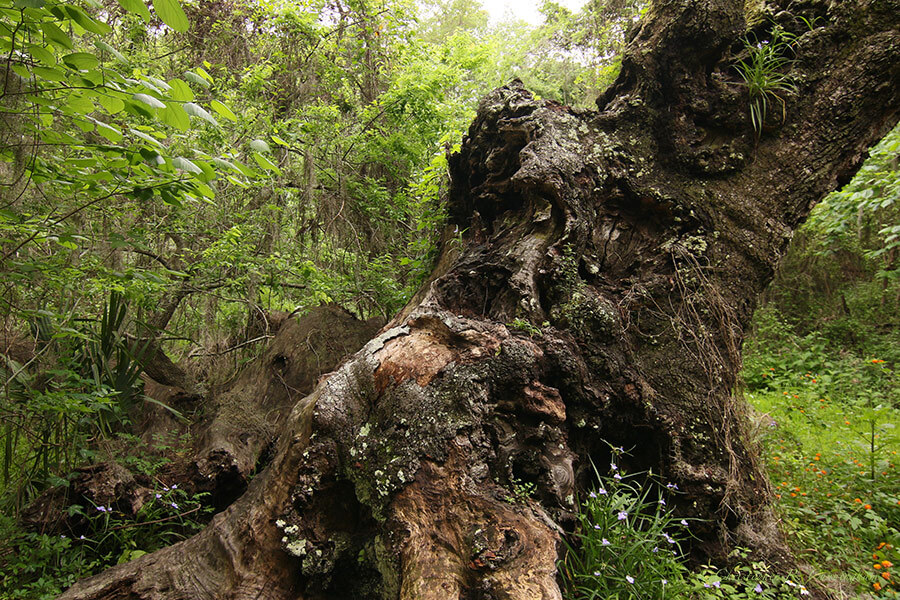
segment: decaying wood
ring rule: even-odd
[[[896,123],[900,104],[900,4],[895,0],[831,2],[818,1],[671,0],[654,2],[623,57],[621,76],[591,113],[536,100],[516,81],[485,98],[459,153],[452,158],[451,228],[462,232],[461,244],[446,243],[430,282],[392,323],[292,409],[280,430],[272,464],[252,481],[246,493],[195,537],[75,585],[62,598],[212,599],[223,598],[559,599],[555,570],[563,529],[570,521],[576,494],[591,483],[591,463],[606,464],[611,443],[631,450],[630,470],[652,469],[684,492],[671,499],[681,514],[698,519],[693,553],[719,556],[733,544],[745,545],[762,557],[787,557],[768,506],[769,490],[747,434],[743,403],[733,396],[744,328],[794,230],[817,200],[854,174],[868,147]],[[797,36],[793,73],[800,92],[785,98],[785,122],[757,137],[747,117],[748,97],[734,68],[748,20],[762,37],[775,20]],[[515,481],[534,484],[536,495],[525,503],[509,501]]]

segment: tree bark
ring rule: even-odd
[[[267,598],[560,599],[556,568],[561,536],[579,494],[590,484],[591,463],[605,464],[611,444],[631,450],[630,470],[652,469],[684,492],[675,498],[680,514],[703,520],[693,552],[716,556],[738,543],[768,558],[786,557],[769,505],[770,492],[747,430],[746,405],[735,395],[743,334],[756,302],[796,228],[818,199],[852,177],[869,147],[897,121],[900,101],[900,6],[898,0],[821,1],[666,0],[654,2],[624,53],[621,75],[592,112],[537,101],[516,81],[485,98],[459,154],[452,158],[451,222],[435,272],[413,302],[376,337],[295,407],[281,429],[274,460],[238,500],[195,537],[77,584],[61,597],[71,599]],[[799,93],[784,96],[784,119],[756,137],[747,114],[749,98],[734,67],[749,22],[761,41],[774,21],[797,35],[792,73]],[[516,480],[536,484],[535,498],[526,504],[510,503],[508,487]]]

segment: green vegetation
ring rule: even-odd
[[[750,102],[749,111],[753,127],[758,137],[762,133],[771,104],[775,103],[781,110],[780,123],[785,119],[785,102],[781,95],[796,92],[797,88],[788,72],[793,61],[792,57],[794,36],[776,25],[772,30],[770,39],[758,40],[745,39],[747,58],[739,61],[736,68],[747,88]]]

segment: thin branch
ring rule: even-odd
[[[276,337],[272,335],[263,335],[243,342],[219,352],[196,354],[192,353],[189,358],[220,356],[257,342],[267,339],[269,339]]]
[[[149,525],[165,522],[173,519],[180,518],[198,511],[203,507],[199,506],[188,511],[160,519],[138,523],[131,523],[111,528],[106,530],[108,532]]]

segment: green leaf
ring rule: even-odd
[[[35,59],[47,66],[52,67],[56,65],[56,60],[54,55],[45,47],[40,45],[32,44],[27,47],[28,53]]]
[[[13,64],[11,68],[17,74],[24,80],[31,80],[32,75],[26,66],[22,64]]]
[[[236,172],[241,172],[236,165],[226,160],[216,157],[212,158],[212,162],[217,168],[222,169],[228,169],[232,170]]]
[[[123,136],[122,132],[118,129],[108,124],[96,120],[97,129],[97,133],[101,135],[110,141],[116,143],[122,140]]]
[[[110,26],[91,17],[81,9],[72,5],[66,5],[65,10],[74,22],[75,22],[87,31],[100,35],[108,35],[112,30]]]
[[[77,70],[89,70],[99,66],[99,59],[93,54],[84,52],[76,52],[62,56],[62,61],[68,66]]]
[[[250,142],[250,148],[258,152],[265,152],[267,153],[271,151],[269,144],[265,141],[261,139],[255,139]]]
[[[274,172],[280,174],[281,172],[279,168],[271,161],[266,157],[258,152],[253,152],[253,157],[259,166],[265,170]]]
[[[183,108],[187,114],[201,118],[216,126],[219,124],[213,116],[200,106],[191,102],[183,104]]]
[[[118,0],[119,3],[126,11],[137,14],[146,22],[149,22],[151,17],[149,10],[146,5],[142,0]]]
[[[57,26],[53,23],[44,21],[41,25],[41,29],[44,35],[49,41],[58,46],[69,50],[73,49],[73,45],[69,37]]]
[[[132,94],[132,98],[141,102],[153,108],[165,108],[166,105],[158,99],[152,96],[146,94],[140,93]]]
[[[194,70],[210,84],[214,83],[213,78],[202,68],[198,67]],[[203,64],[210,65],[205,60]]]
[[[146,83],[148,82],[153,84],[157,89],[167,92],[171,91],[171,86],[165,81],[155,77],[147,75],[141,78]]]
[[[42,8],[45,4],[44,0],[14,0],[14,6],[20,9],[29,8],[38,9]]]
[[[69,93],[66,104],[70,109],[76,113],[86,115],[94,111],[94,103],[88,98],[81,94],[75,93]],[[88,129],[93,131],[93,125]]]
[[[50,81],[63,82],[67,81],[67,76],[61,69],[36,66],[32,69],[35,76]]]
[[[190,102],[194,100],[194,94],[189,85],[181,79],[170,79],[168,83],[171,89],[170,95],[173,100],[181,102]]]
[[[162,147],[162,145],[160,141],[153,137],[135,129],[129,129],[129,132],[137,137],[146,141],[156,146]]]
[[[106,94],[99,94],[96,99],[102,107],[111,115],[121,112],[125,106],[124,102],[118,97]]]
[[[153,0],[153,5],[156,12],[163,22],[177,32],[183,33],[187,31],[189,27],[189,22],[180,4],[177,0]]]
[[[284,140],[278,136],[276,135],[272,135],[271,137],[274,142],[280,145],[286,147],[290,145]]]
[[[181,170],[194,174],[202,174],[203,172],[200,168],[191,161],[185,158],[181,157],[174,157],[172,161],[173,166]]]
[[[189,81],[205,88],[209,88],[211,84],[207,80],[193,72],[187,70],[184,74],[185,78]]]
[[[127,57],[126,57],[111,46],[107,43],[100,40],[95,41],[95,45],[99,50],[107,52],[113,56],[117,61],[123,64],[130,64],[130,62]]]
[[[166,103],[165,110],[161,111],[160,115],[164,123],[186,132],[190,127],[190,118],[180,104],[174,102]]]
[[[216,174],[214,170],[209,163],[203,160],[196,159],[192,162],[203,171],[202,177],[199,177],[200,180],[206,182],[210,181],[216,178]]]
[[[210,106],[220,115],[233,122],[237,122],[237,117],[226,105],[222,103],[217,100],[211,100]]]

